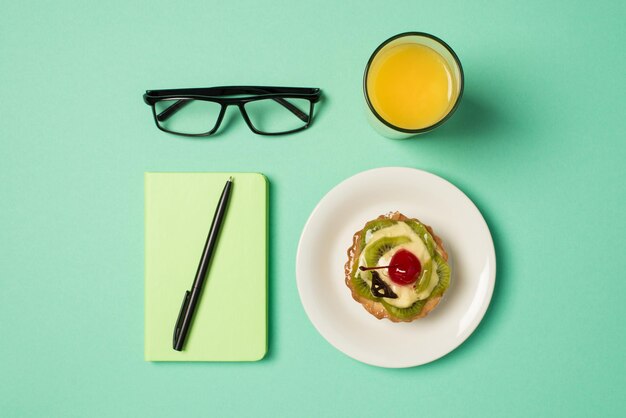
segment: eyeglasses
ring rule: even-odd
[[[296,132],[307,128],[311,123],[313,114],[314,104],[320,100],[321,90],[317,88],[271,87],[253,86],[230,86],[224,87],[154,90],[148,90],[143,96],[145,103],[151,106],[157,127],[163,131],[184,136],[210,136],[218,130],[228,106],[236,105],[248,126],[255,134],[268,135],[278,135]]]

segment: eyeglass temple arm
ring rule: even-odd
[[[163,111],[157,115],[157,120],[161,122],[165,121],[171,117],[183,107],[191,101],[188,100],[178,99],[174,104]],[[305,123],[309,123],[309,117],[308,115],[286,100],[281,98],[271,98],[275,101],[290,111]]]
[[[304,122],[307,123],[309,122],[309,116],[288,101],[284,99],[280,98],[273,98],[273,100],[285,107],[285,108],[289,110],[296,116]]]
[[[157,120],[161,122],[165,121],[175,114],[178,111],[187,104],[190,102],[187,100],[177,100],[174,104],[167,108],[156,116]]]

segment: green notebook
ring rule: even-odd
[[[261,173],[145,173],[145,361],[254,361],[262,359],[267,350],[267,180]],[[228,208],[192,325],[186,340],[184,351],[178,352],[172,348],[174,327],[186,291],[191,287],[219,198],[226,181],[231,174],[234,179]]]

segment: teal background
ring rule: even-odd
[[[329,1],[218,2],[214,1],[2,2],[0,27],[0,416],[410,416],[624,416],[626,381],[624,280],[625,136],[625,5],[620,1],[577,2],[536,1],[460,2],[415,0],[391,2]],[[412,369],[388,370],[360,364],[332,348],[314,329],[301,307],[295,281],[295,255],[300,232],[313,207],[330,188],[357,172],[380,166],[409,166],[431,171],[455,183],[475,201],[491,227],[498,258],[497,282],[492,304],[478,330],[460,348],[434,363]],[[268,357],[255,364],[154,364],[143,361],[143,171],[259,171],[270,179],[270,328]],[[426,31],[442,38],[456,50],[465,68],[466,92],[458,112],[442,129],[416,140],[394,141],[379,137],[365,122],[361,89],[362,71],[371,51],[387,37],[408,30]],[[141,96],[145,89],[225,85],[233,84],[320,86],[325,96],[310,131],[276,139],[252,134],[233,109],[219,136],[198,140],[175,137],[158,131]]]

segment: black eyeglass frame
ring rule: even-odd
[[[282,135],[300,131],[309,127],[313,118],[314,104],[320,101],[321,89],[317,88],[297,87],[246,86],[223,86],[219,87],[170,89],[158,90],[147,90],[143,97],[145,103],[151,106],[156,125],[162,131],[178,135],[193,137],[211,136],[219,129],[228,106],[233,105],[238,107],[243,118],[250,129],[255,134],[271,136]],[[191,100],[209,101],[220,104],[221,108],[214,127],[210,131],[195,134],[183,133],[169,130],[163,127],[159,122],[164,121],[186,104]],[[288,109],[304,122],[303,126],[291,130],[279,132],[265,132],[255,128],[245,108],[245,104],[266,99],[273,99]],[[291,98],[308,100],[310,104],[308,115],[284,99]],[[156,103],[165,100],[179,100],[174,104],[159,114],[156,113]],[[223,97],[235,95],[250,95],[246,97]]]

